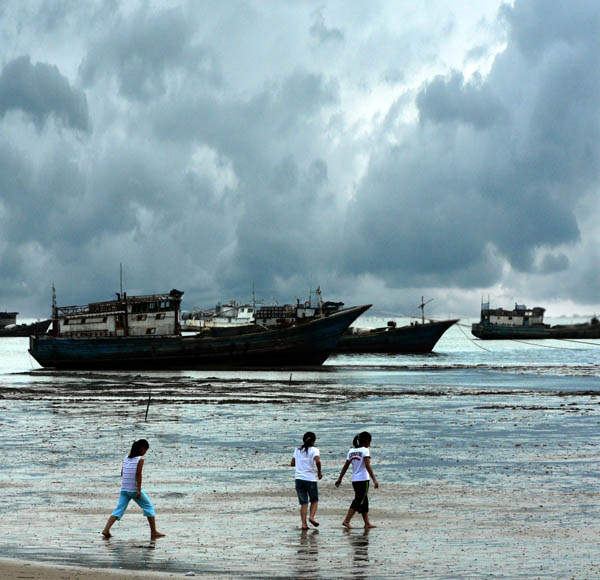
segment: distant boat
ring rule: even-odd
[[[17,324],[17,318],[18,312],[0,312],[0,337],[26,337],[35,334],[45,333],[50,326],[51,320],[44,320],[26,324]]]
[[[168,294],[162,294],[132,297],[118,292],[116,300],[92,303],[85,306],[57,307],[54,292],[52,328],[49,334],[31,336],[29,351],[41,366],[59,369],[186,369],[256,367],[270,368],[316,366],[321,365],[334,349],[342,333],[359,316],[368,309],[370,305],[352,307],[309,319],[298,317],[291,323],[277,328],[266,328],[257,323],[237,328],[209,328],[193,335],[181,336],[180,307],[183,291],[173,290]]]
[[[519,339],[589,339],[600,338],[600,322],[595,316],[585,323],[558,325],[552,326],[543,322],[545,309],[541,307],[528,308],[524,305],[515,304],[515,308],[511,311],[500,308],[491,309],[489,302],[481,304],[481,315],[480,322],[472,324],[471,333],[482,340]]]
[[[450,320],[419,322],[397,327],[395,322],[390,321],[387,326],[373,329],[361,328],[349,328],[342,336],[335,350],[336,352],[347,353],[427,353],[432,351],[436,344],[445,332],[459,320],[457,319]]]

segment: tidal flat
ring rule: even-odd
[[[125,570],[225,578],[586,578],[600,577],[597,461],[600,449],[600,349],[586,344],[545,356],[525,345],[499,346],[494,358],[453,337],[440,345],[440,354],[427,357],[332,357],[325,367],[299,372],[254,371],[158,373],[58,373],[27,367],[18,348],[1,376],[0,511],[4,533],[0,542],[0,557],[118,571]],[[340,525],[352,496],[349,476],[338,490],[333,487],[354,434],[365,428],[373,434],[372,464],[381,486],[370,490],[371,518],[378,528],[345,530]],[[158,527],[168,536],[151,542],[145,518],[133,502],[109,541],[99,534],[119,495],[121,461],[134,439],[144,437],[151,442],[144,471],[144,488],[156,506]],[[325,478],[320,482],[319,527],[302,533],[289,459],[307,429],[317,433]]]

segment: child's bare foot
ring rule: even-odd
[[[342,525],[348,529],[353,529],[353,528],[348,522],[344,521],[343,520]]]
[[[369,523],[366,523],[364,527],[368,529],[371,528],[376,528],[377,526],[373,524]]]
[[[309,518],[309,522],[314,526],[317,527],[319,526],[319,522],[318,522],[313,518]]]
[[[112,534],[108,531],[103,530],[102,533],[103,537],[108,539],[108,538],[112,537]]]
[[[151,538],[153,539],[161,537],[165,537],[166,535],[166,534],[158,532],[155,532],[151,534]]]
[[[301,529],[302,530],[304,531],[309,529],[308,526],[302,526]]]

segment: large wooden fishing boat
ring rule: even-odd
[[[370,305],[352,307],[311,318],[302,317],[302,312],[296,312],[294,318],[277,327],[265,327],[257,323],[227,330],[207,328],[196,334],[185,336],[181,335],[180,308],[183,292],[174,289],[170,293],[133,297],[118,292],[116,300],[91,303],[85,306],[57,307],[54,294],[51,332],[30,337],[29,353],[44,367],[60,369],[184,369],[251,367],[277,368],[321,365],[334,349],[341,335],[355,319],[368,309]]]
[[[524,305],[515,304],[515,308],[511,311],[500,308],[494,309],[490,308],[489,302],[482,302],[480,322],[472,324],[471,333],[482,340],[515,339],[589,339],[600,338],[600,323],[596,317],[591,318],[588,322],[576,324],[550,325],[543,322],[545,309],[541,307],[528,308]]]

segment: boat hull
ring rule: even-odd
[[[485,340],[497,340],[510,339],[514,340],[539,339],[595,339],[600,338],[600,324],[585,323],[583,324],[548,326],[510,326],[496,325],[472,324],[471,333],[478,338]]]
[[[43,335],[31,337],[29,352],[41,366],[59,369],[183,369],[260,367],[265,368],[316,366],[321,365],[333,351],[341,335],[358,316],[367,310],[370,306],[359,306],[340,311],[329,316],[303,323],[292,327],[228,336],[181,335],[83,338],[66,338]]]
[[[364,333],[343,335],[336,348],[336,352],[355,353],[424,353],[431,352],[441,337],[458,319],[448,320],[391,328],[383,328]]]
[[[48,329],[51,323],[51,320],[45,320],[29,324],[21,324],[5,328],[0,328],[0,337],[27,337],[32,335],[45,333]]]

